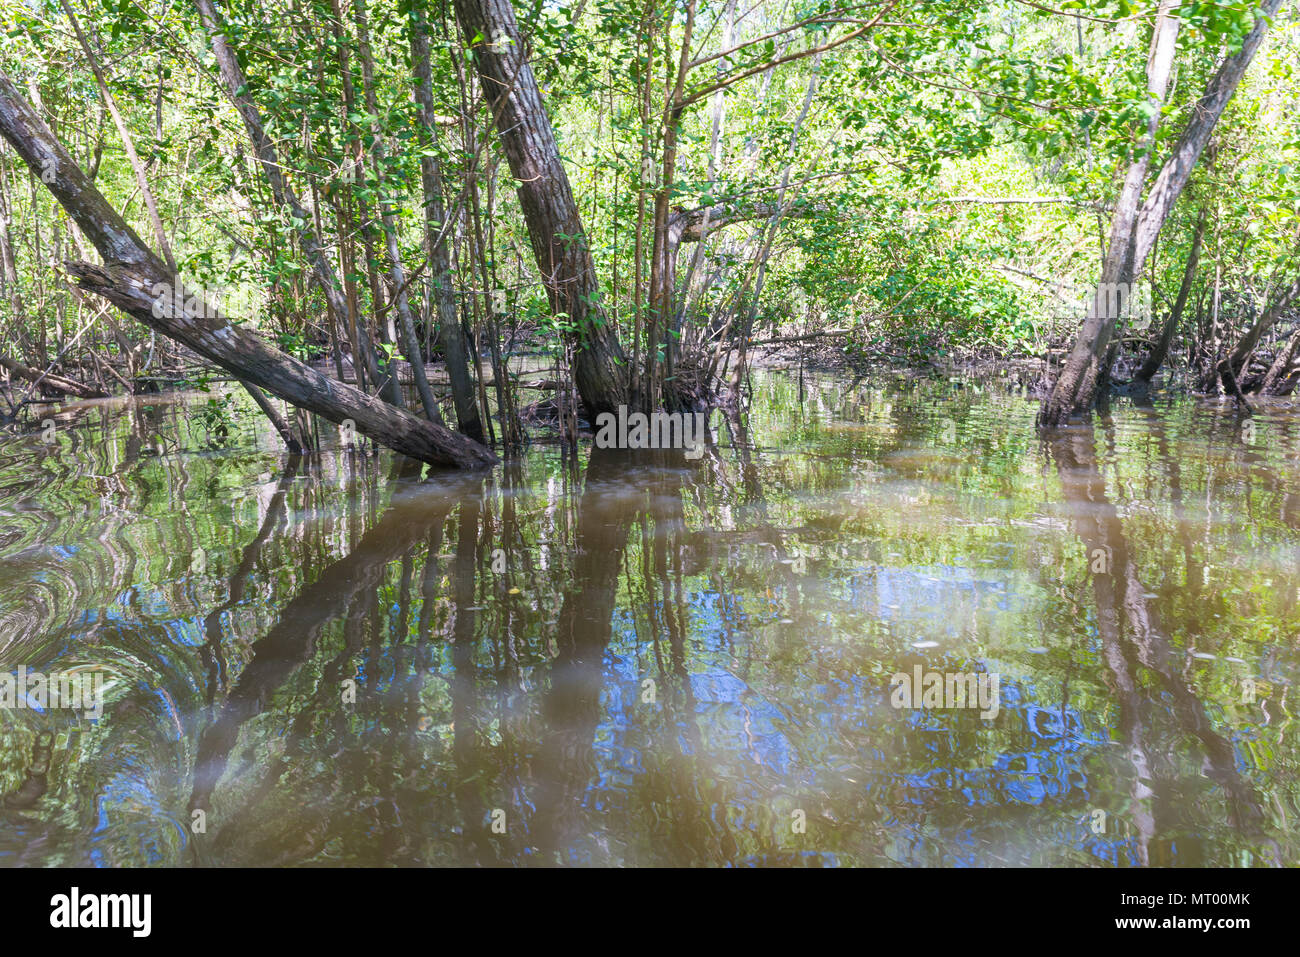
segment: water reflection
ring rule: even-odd
[[[1177,782],[1169,780],[1168,766],[1178,764],[1183,743],[1161,743],[1158,719],[1168,717],[1184,740],[1194,738],[1204,759],[1203,773],[1222,789],[1229,825],[1244,834],[1258,838],[1262,811],[1253,787],[1241,777],[1234,746],[1218,733],[1204,706],[1182,677],[1187,656],[1174,651],[1160,619],[1159,596],[1148,591],[1141,581],[1138,564],[1125,537],[1118,510],[1107,498],[1105,484],[1094,457],[1094,436],[1091,428],[1072,430],[1049,443],[1077,531],[1087,549],[1101,655],[1118,710],[1115,732],[1131,767],[1127,812],[1134,834],[1127,848],[1141,865],[1175,863],[1170,832],[1184,810],[1177,806]],[[1174,463],[1169,479],[1177,519],[1180,491],[1177,467]],[[1159,443],[1167,444],[1163,421],[1150,415],[1147,421]],[[1182,850],[1182,863],[1197,863],[1198,843],[1193,839]],[[1143,680],[1140,670],[1156,678],[1157,686]],[[1194,559],[1187,562],[1188,576],[1198,567]],[[1181,583],[1195,594],[1190,576]],[[1190,550],[1190,539],[1183,538],[1184,550]]]
[[[109,674],[107,714],[98,723],[58,710],[0,709],[0,862],[34,864],[711,864],[716,865],[1295,864],[1295,757],[1287,699],[1297,663],[1297,426],[1285,408],[1262,415],[1255,437],[1217,407],[1128,407],[1044,446],[1033,434],[1033,404],[995,383],[865,381],[771,375],[759,379],[750,415],[716,417],[717,442],[704,458],[594,450],[580,464],[545,447],[485,476],[428,475],[353,449],[286,463],[251,414],[221,444],[179,403],[81,408],[51,446],[27,436],[0,443],[2,665],[51,671],[92,668]],[[1002,675],[1000,712],[991,722],[968,710],[898,710],[889,705],[889,675],[915,666]]]

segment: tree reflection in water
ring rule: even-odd
[[[719,417],[717,444],[698,462],[676,454],[595,450],[582,467],[545,450],[476,476],[397,474],[391,458],[342,453],[265,472],[275,455],[196,451],[150,456],[145,449],[188,443],[183,407],[101,413],[58,455],[0,454],[18,525],[0,548],[9,652],[30,667],[101,666],[113,677],[105,720],[92,726],[61,713],[8,712],[0,761],[0,860],[25,863],[380,864],[901,864],[906,865],[1295,863],[1293,757],[1285,699],[1298,660],[1283,638],[1296,628],[1296,427],[1280,416],[1267,445],[1247,446],[1214,410],[1130,408],[1043,446],[1031,433],[1032,407],[925,382],[884,388],[811,378],[802,387],[776,376],[761,381],[752,415]],[[970,711],[895,711],[888,698],[889,675],[913,667],[1001,674],[1001,713],[989,722]],[[51,526],[71,498],[98,496],[102,511]],[[1243,678],[1261,681],[1261,703],[1241,703]]]

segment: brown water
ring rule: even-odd
[[[32,703],[0,709],[0,862],[8,864],[312,864],[1295,865],[1300,855],[1292,688],[1300,661],[1300,414],[1274,406],[1243,427],[1229,407],[1183,401],[1143,410],[1126,404],[1047,445],[1034,435],[1032,402],[1000,384],[770,375],[757,379],[752,412],[743,422],[712,416],[715,444],[698,463],[672,453],[583,452],[567,463],[554,445],[536,445],[516,464],[471,477],[399,469],[393,456],[337,448],[288,469],[272,432],[243,404],[223,440],[199,414],[204,397],[85,407],[56,416],[53,434],[0,435],[0,670],[105,675],[103,717]],[[1000,676],[999,711],[893,707],[890,678],[919,664],[929,671]]]

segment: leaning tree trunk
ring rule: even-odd
[[[455,0],[456,17],[473,53],[473,60],[514,178],[537,264],[554,314],[567,316],[566,340],[575,347],[574,374],[578,391],[591,413],[611,411],[628,402],[627,358],[599,300],[600,291],[592,256],[534,74],[524,56],[524,47],[509,0]]]
[[[434,423],[427,422],[343,383],[333,381],[306,364],[284,354],[241,325],[234,324],[217,309],[176,288],[174,276],[102,196],[5,74],[0,72],[0,133],[42,180],[105,260],[103,267],[85,263],[68,263],[68,269],[82,287],[97,293],[154,330],[180,342],[238,377],[335,423],[353,422],[357,431],[389,447],[431,464],[464,467],[486,466],[497,460],[485,447]]]
[[[148,181],[145,167],[136,151],[132,135],[105,80],[97,59],[81,27],[80,22],[66,0],[60,0],[63,9],[73,29],[97,83],[103,103],[111,116],[136,179],[138,189],[146,206],[159,251],[174,276],[179,280],[179,271],[163,225],[156,196]],[[242,386],[267,417],[292,454],[301,454],[303,446],[283,418],[259,389],[250,383],[241,381]]]
[[[1195,228],[1193,240],[1175,302],[1164,324],[1159,338],[1150,351],[1146,359],[1134,377],[1134,383],[1140,389],[1147,388],[1165,360],[1184,311],[1198,266],[1207,218],[1206,211],[1202,209]]]
[[[1282,0],[1263,0],[1257,11],[1256,22],[1237,53],[1225,60],[1209,81],[1169,159],[1164,164],[1140,209],[1135,208],[1146,176],[1147,154],[1153,148],[1159,113],[1158,108],[1150,119],[1146,139],[1139,147],[1144,155],[1132,165],[1115,209],[1101,283],[1103,288],[1122,288],[1140,274],[1158,233],[1186,184],[1217,123],[1259,47]],[[1073,415],[1090,408],[1096,400],[1099,380],[1105,375],[1104,360],[1118,317],[1110,307],[1110,297],[1098,292],[1050,395],[1045,399],[1039,413],[1040,426],[1061,426]],[[1148,88],[1157,107],[1163,100],[1173,56],[1177,20],[1170,12],[1171,3],[1162,3],[1148,73]]]
[[[312,219],[298,201],[256,107],[247,91],[247,80],[236,56],[227,41],[215,8],[210,0],[194,0],[205,29],[209,32],[219,71],[229,94],[244,123],[256,157],[267,179],[275,203],[286,210],[298,231],[301,248],[311,264],[331,309],[338,315],[346,315],[346,305],[332,268],[318,238],[311,228]]]
[[[244,124],[255,155],[265,175],[276,205],[286,212],[297,231],[300,248],[308,260],[335,319],[352,315],[320,240],[312,228],[312,219],[302,207],[281,164],[273,143],[266,131],[259,112],[248,91],[247,78],[222,29],[221,22],[211,0],[193,0],[209,38],[223,83]],[[394,375],[379,376],[367,333],[359,337],[368,354],[360,358],[366,363],[368,374],[391,403],[402,406],[401,392]]]
[[[1276,292],[1265,309],[1240,338],[1231,352],[1216,364],[1216,370],[1230,391],[1240,375],[1263,336],[1273,328],[1283,315],[1300,296],[1300,277],[1287,286]]]
[[[1111,289],[1127,297],[1131,281],[1140,271],[1142,264],[1134,257],[1133,240],[1151,156],[1155,143],[1176,49],[1180,20],[1172,14],[1173,0],[1162,0],[1153,33],[1147,70],[1149,115],[1144,137],[1136,146],[1136,156],[1129,166],[1115,206],[1098,288],[1090,303],[1088,312],[1072,350],[1040,414],[1040,424],[1061,425],[1069,416],[1093,403],[1108,360],[1107,352],[1119,314]]]
[[[1297,352],[1300,348],[1300,327],[1292,334],[1287,342],[1278,352],[1259,386],[1260,394],[1277,396],[1289,394],[1294,388],[1294,375],[1292,368]]]

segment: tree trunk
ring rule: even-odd
[[[47,187],[103,257],[105,266],[69,262],[68,269],[82,287],[97,293],[154,330],[185,345],[239,377],[290,402],[336,423],[353,422],[357,431],[403,453],[431,464],[467,467],[493,465],[496,456],[477,443],[430,422],[426,422],[322,374],[311,367],[276,350],[243,326],[235,325],[210,304],[178,309],[177,297],[159,294],[158,290],[172,290],[175,277],[100,194],[8,78],[0,72],[0,132],[35,173],[44,172]]]
[[[247,92],[247,79],[221,28],[221,24],[211,0],[194,0],[205,30],[210,34],[213,51],[227,91],[243,120],[255,154],[267,178],[275,203],[287,212],[297,231],[301,250],[313,267],[314,273],[331,310],[337,315],[347,315],[347,306],[335,275],[320,241],[311,228],[311,218],[299,202],[280,163],[273,144],[266,132],[256,106]],[[391,403],[401,406],[401,397],[394,376],[378,380],[381,391]]]
[[[723,161],[722,137],[726,112],[725,91],[719,90],[712,96],[711,109],[709,156],[707,166],[707,176],[710,193],[716,189],[718,173]],[[695,306],[709,284],[700,282],[698,292],[692,297],[691,292],[694,280],[703,261],[705,246],[702,241],[696,248],[682,283],[682,291],[685,304],[675,310],[674,322],[679,329],[682,316],[693,314]],[[728,51],[734,46],[735,38],[736,0],[727,0],[722,48]],[[724,57],[719,60],[716,69],[720,77],[729,66],[730,58]],[[708,233],[710,217],[706,211],[702,224],[701,233]]]
[[[156,196],[148,180],[147,171],[137,152],[129,129],[104,78],[97,59],[82,29],[79,21],[66,0],[60,0],[62,7],[70,22],[95,78],[103,101],[115,125],[137,182],[137,186],[145,203],[159,249],[177,284],[180,280],[176,262],[163,225]],[[284,420],[255,385],[240,381],[242,385],[282,438],[291,454],[301,454],[305,445],[296,438]]]
[[[363,80],[363,91],[367,112],[370,117],[372,138],[371,157],[379,195],[377,199],[389,262],[389,273],[394,291],[390,307],[397,313],[400,336],[411,366],[416,389],[427,417],[438,424],[443,424],[442,416],[427,380],[424,364],[406,289],[407,284],[397,240],[397,220],[385,195],[385,157],[384,134],[380,124],[374,76],[374,66],[369,37],[368,19],[365,0],[354,0],[354,7]]]
[[[9,322],[16,323],[19,330],[25,324],[25,317],[16,263],[16,251],[12,241],[12,234],[10,226],[13,214],[13,204],[9,194],[9,182],[4,157],[0,155],[0,278],[10,306]]]
[[[1292,365],[1300,345],[1300,328],[1296,329],[1284,347],[1279,350],[1259,387],[1260,394],[1277,396],[1288,394],[1294,389]]]
[[[1282,0],[1263,0],[1257,12],[1257,18],[1240,51],[1225,60],[1208,83],[1169,159],[1165,162],[1144,203],[1137,209],[1158,124],[1159,106],[1163,102],[1173,58],[1178,20],[1171,12],[1172,2],[1162,2],[1156,25],[1148,71],[1148,87],[1155,108],[1144,141],[1139,145],[1140,157],[1131,166],[1115,209],[1101,281],[1103,288],[1124,288],[1140,273],[1160,229],[1187,182],[1218,121],[1264,37]],[[1061,426],[1072,416],[1094,405],[1103,361],[1118,318],[1109,307],[1109,296],[1099,294],[1094,299],[1065,365],[1050,395],[1045,399],[1039,413],[1040,426]]]
[[[1160,337],[1134,378],[1139,387],[1148,386],[1165,360],[1185,308],[1197,269],[1207,218],[1206,210],[1202,209],[1196,225],[1192,244],[1176,299],[1163,327]]]
[[[672,212],[670,202],[675,183],[679,135],[686,79],[690,63],[690,47],[696,11],[696,0],[688,0],[678,62],[665,101],[662,113],[661,176],[654,199],[654,230],[650,275],[646,365],[640,399],[645,406],[652,408],[662,403],[665,382],[671,375],[671,343],[668,329],[674,312],[677,241],[670,236]],[[662,374],[656,372],[660,344],[664,347],[665,370]],[[671,46],[671,32],[665,32],[666,48]]]
[[[1114,208],[1109,238],[1098,289],[1092,298],[1087,315],[1071,352],[1053,390],[1040,411],[1040,425],[1061,425],[1071,415],[1093,404],[1104,372],[1103,363],[1118,317],[1113,298],[1106,290],[1123,290],[1140,271],[1143,264],[1134,257],[1133,238],[1140,210],[1142,191],[1145,184],[1176,49],[1180,20],[1172,14],[1173,1],[1162,0],[1153,32],[1147,70],[1149,117],[1144,137],[1136,146],[1136,157],[1130,164]]]
[[[567,316],[566,340],[575,347],[574,372],[578,392],[592,414],[615,410],[629,401],[626,356],[599,300],[600,292],[591,252],[534,75],[524,56],[523,44],[509,0],[454,0],[458,22],[474,54],[473,59],[507,159],[518,186],[518,194],[536,259],[553,314]]]
[[[285,420],[270,402],[261,389],[251,383],[241,379],[240,383],[270,422],[282,439],[291,455],[301,455],[308,447],[305,438],[307,434],[306,429],[303,430],[304,440],[300,441]]]
[[[19,377],[28,380],[35,386],[46,386],[45,392],[59,392],[83,398],[96,398],[108,395],[104,391],[52,373],[43,373],[0,353],[0,366]]]
[[[107,85],[95,56],[77,18],[66,0],[60,0],[60,4],[71,25],[90,66],[105,105],[118,132],[144,202],[158,245],[158,249],[169,268],[176,272],[176,263],[163,226],[156,197],[148,181],[146,170],[136,151],[133,138]]]
[[[298,231],[302,250],[309,260],[331,308],[339,315],[346,315],[346,307],[333,272],[319,241],[310,228],[311,218],[299,203],[263,125],[256,106],[247,92],[247,79],[222,30],[221,23],[211,0],[194,0],[205,30],[209,33],[217,64],[227,91],[243,120],[256,156],[267,178],[275,202],[286,209]]]
[[[436,312],[440,337],[452,391],[458,430],[476,441],[483,441],[484,433],[468,359],[468,342],[458,317],[453,286],[448,237],[450,230],[443,202],[443,185],[441,167],[437,156],[421,155],[421,174],[425,214],[425,230],[433,308]],[[410,41],[417,115],[432,141],[432,145],[437,146],[436,117],[434,105],[428,15],[421,2],[413,12],[410,23]]]
[[[360,366],[353,366],[364,371],[374,389],[390,401],[395,397],[400,405],[400,391],[385,362],[385,369],[381,375],[374,346],[367,325],[360,316],[359,297],[355,280],[356,264],[354,237],[359,234],[367,238],[367,275],[372,275],[368,219],[361,203],[361,227],[356,226],[352,213],[355,198],[350,191],[342,197],[340,190],[331,190],[340,232],[340,254],[344,283],[344,292],[349,309],[349,319],[361,360]],[[338,0],[330,0],[332,14],[330,26],[335,48],[343,97],[342,126],[345,131],[343,147],[347,139],[346,133],[351,127],[351,116],[357,111],[349,65],[348,46],[343,28],[342,11]],[[353,181],[362,167],[359,138],[352,138],[351,151],[354,161],[347,174],[347,181]],[[375,287],[371,285],[373,306],[378,307]]]
[[[1271,301],[1237,342],[1231,353],[1216,364],[1216,369],[1226,382],[1239,376],[1262,337],[1275,326],[1285,312],[1300,296],[1300,277],[1288,286],[1276,292]]]

